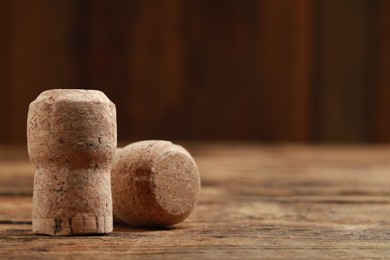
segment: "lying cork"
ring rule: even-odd
[[[33,201],[33,232],[39,234],[56,235],[105,234],[111,232],[113,228],[110,171],[116,148],[116,113],[115,106],[101,91],[91,90],[54,89],[43,92],[30,105],[28,114],[27,129],[28,152],[35,171]]]
[[[111,171],[112,179],[113,204],[114,216],[130,226],[139,227],[169,226],[180,222],[189,216],[197,202],[199,197],[200,187],[200,178],[197,166],[190,154],[182,147],[167,141],[143,141],[131,144],[117,151]]]

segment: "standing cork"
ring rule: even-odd
[[[200,179],[198,169],[191,155],[182,147],[167,141],[143,141],[128,145],[124,148],[118,150],[111,171],[112,176],[113,206],[115,217],[132,226],[141,226],[145,227],[156,226],[167,226],[175,224],[184,220],[192,211],[198,199],[200,190]]]
[[[103,234],[111,232],[113,227],[110,170],[116,147],[116,114],[115,105],[100,91],[90,90],[54,89],[43,92],[30,105],[28,114],[27,129],[28,152],[35,171],[33,201],[33,232],[39,234],[58,235]]]

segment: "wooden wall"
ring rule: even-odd
[[[89,88],[102,90],[117,105],[119,140],[133,140],[154,138],[173,139],[239,139],[263,141],[335,141],[360,142],[375,141],[388,142],[390,130],[390,0],[326,0],[318,1],[246,0],[134,1],[74,0],[62,1],[40,0],[0,0],[0,143],[25,143],[25,128],[28,105],[41,91],[51,88]]]

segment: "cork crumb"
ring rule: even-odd
[[[73,235],[74,234],[72,226],[72,218],[68,218],[69,230],[70,228],[70,234]]]
[[[56,235],[62,231],[62,219],[60,218],[56,218],[55,221],[55,225],[53,226],[54,234],[55,235]]]

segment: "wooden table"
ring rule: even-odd
[[[33,172],[24,148],[4,147],[0,149],[0,258],[57,258],[61,259],[78,258],[97,258],[116,259],[132,257],[161,258],[284,258],[390,258],[390,151],[388,145],[376,146],[331,146],[269,145],[234,143],[197,143],[185,145],[193,154],[200,168],[202,180],[202,191],[200,201],[192,214],[186,221],[171,228],[155,230],[132,229],[125,226],[115,226],[113,234],[102,236],[54,237],[33,235],[31,231],[31,200]]]

